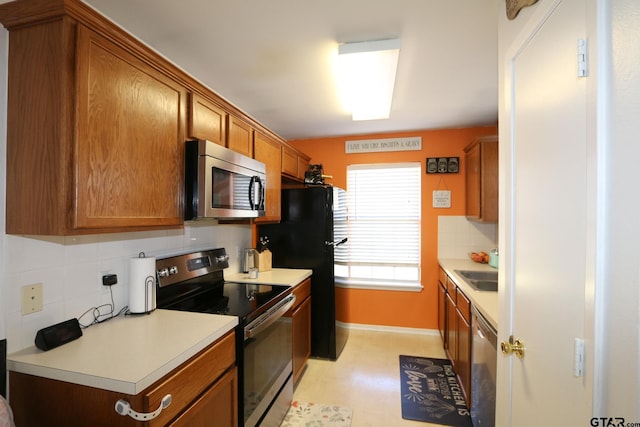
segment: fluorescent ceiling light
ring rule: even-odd
[[[383,40],[340,44],[338,52],[338,78],[339,92],[343,103],[352,116],[353,120],[389,119],[400,47],[400,39]]]

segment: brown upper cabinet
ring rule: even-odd
[[[282,166],[281,143],[260,132],[256,131],[254,134],[254,158],[264,163],[266,167],[266,178],[267,184],[265,194],[265,216],[254,220],[257,222],[278,222],[281,218],[281,170]]]
[[[178,227],[183,224],[184,172],[184,140],[194,138],[212,141],[265,163],[267,170],[267,215],[262,221],[279,221],[284,140],[143,44],[80,0],[22,0],[0,4],[0,21],[9,31],[6,196],[6,232],[10,234],[43,235],[93,234]],[[297,165],[291,168],[292,177],[303,178],[309,158],[295,150]]]
[[[465,153],[466,177],[466,215],[467,219],[479,222],[498,223],[498,136],[491,136],[476,139],[464,149]]]
[[[310,161],[310,157],[294,148],[286,144],[282,144],[282,174],[287,177],[302,181],[304,180],[304,175],[308,168]]]
[[[6,231],[11,234],[63,235],[180,226],[183,222],[181,181],[183,173],[183,148],[187,90],[180,84],[148,65],[145,59],[120,41],[105,36],[52,7],[46,11],[56,16],[40,16],[28,0],[6,4],[0,10],[0,20],[9,30],[9,63],[8,67]],[[81,8],[78,13],[87,13],[87,21],[95,19],[94,13]]]
[[[213,102],[198,94],[192,93],[190,97],[189,132],[189,137],[202,140],[207,140],[226,147],[226,133],[227,113],[220,107]]]
[[[249,124],[242,120],[230,115],[228,116],[227,137],[227,147],[232,150],[245,155],[249,157],[253,157],[253,148],[254,130]]]

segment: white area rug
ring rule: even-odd
[[[352,416],[352,410],[348,408],[331,405],[294,401],[281,426],[282,427],[317,427],[321,426],[340,427],[350,427]]]

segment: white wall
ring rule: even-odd
[[[113,288],[116,311],[126,305],[128,300],[128,277],[129,259],[144,251],[147,256],[161,256],[185,251],[216,247],[225,247],[230,257],[229,272],[239,272],[238,248],[249,247],[251,242],[251,227],[242,225],[218,225],[214,222],[204,223],[190,223],[182,229],[176,230],[95,235],[72,237],[25,237],[5,234],[6,98],[7,49],[8,33],[4,28],[0,28],[0,114],[0,270],[0,337],[8,338],[8,353],[33,345],[37,330],[70,318],[79,317],[90,308],[110,302],[109,290],[101,285],[102,274],[115,273],[118,277],[118,283]],[[21,297],[22,287],[34,283],[43,283],[43,311],[27,315],[21,315]]]

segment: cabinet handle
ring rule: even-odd
[[[160,405],[155,411],[148,413],[141,413],[131,409],[130,403],[123,399],[118,400],[115,405],[115,411],[120,415],[125,416],[129,416],[136,420],[141,421],[146,421],[151,420],[155,418],[160,414],[162,410],[166,408],[171,404],[172,400],[171,394],[167,394],[167,395],[163,397]]]

